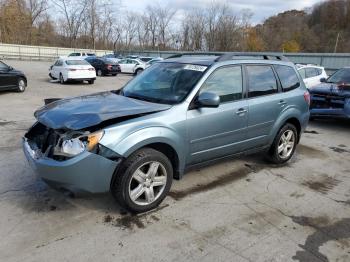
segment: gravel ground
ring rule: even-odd
[[[94,85],[82,84],[61,85],[49,81],[47,74],[50,63],[40,62],[8,61],[12,66],[25,72],[29,80],[28,90],[24,94],[4,92],[0,94],[0,236],[0,261],[202,261],[346,261],[350,261],[350,122],[328,120],[311,122],[291,162],[283,167],[269,165],[258,155],[235,159],[190,172],[180,181],[174,181],[171,193],[157,210],[136,216],[123,213],[110,195],[90,195],[73,198],[51,189],[38,179],[25,160],[21,147],[21,137],[34,121],[33,111],[43,105],[43,98],[66,97],[119,88],[132,77],[127,75],[98,78]]]

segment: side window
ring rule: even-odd
[[[210,75],[201,88],[200,93],[207,92],[211,92],[217,94],[220,98],[221,102],[235,101],[236,100],[242,99],[243,87],[242,82],[242,71],[241,66],[230,66],[226,67],[223,67],[216,70]]]
[[[318,76],[322,74],[322,69],[318,68],[316,68],[317,73],[317,77]]]
[[[306,78],[306,74],[305,69],[301,69],[299,70],[298,71],[301,76],[303,80],[304,79]]]
[[[2,62],[0,60],[0,70],[7,70],[8,68],[8,66]]]
[[[125,64],[126,62],[126,60],[121,60],[120,59],[119,64]]]
[[[247,71],[248,85],[248,96],[251,97],[255,97],[267,95],[276,93],[278,92],[277,85],[276,77],[275,76],[272,67],[267,65],[248,65],[250,66],[246,66]]]
[[[281,83],[284,92],[285,91],[289,91],[298,88],[300,85],[299,79],[293,68],[288,66],[277,65],[275,66],[274,66]]]
[[[315,68],[308,68],[304,69],[306,70],[306,78],[314,77],[317,76],[317,72],[316,72]]]

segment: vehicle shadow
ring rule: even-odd
[[[316,119],[314,120],[309,122],[309,127],[321,128],[326,129],[334,129],[334,128],[346,130],[350,129],[350,120],[344,119]]]

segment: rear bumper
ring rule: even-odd
[[[93,78],[68,78],[67,81],[72,81],[70,82],[79,81],[85,81],[96,80],[96,77],[91,77]]]
[[[44,180],[55,187],[66,189],[73,192],[82,191],[93,193],[101,193],[109,191],[111,182],[114,172],[121,161],[113,161],[98,155],[86,151],[80,154],[75,157],[65,161],[58,161],[45,157],[37,157],[31,148],[26,138],[23,138],[23,151],[29,163],[35,172]]]

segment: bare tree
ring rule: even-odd
[[[59,12],[63,15],[63,19],[60,20],[63,22],[63,27],[66,28],[66,34],[70,42],[70,47],[75,47],[77,38],[83,22],[84,18],[85,12],[88,6],[88,0],[51,0],[57,8]]]

